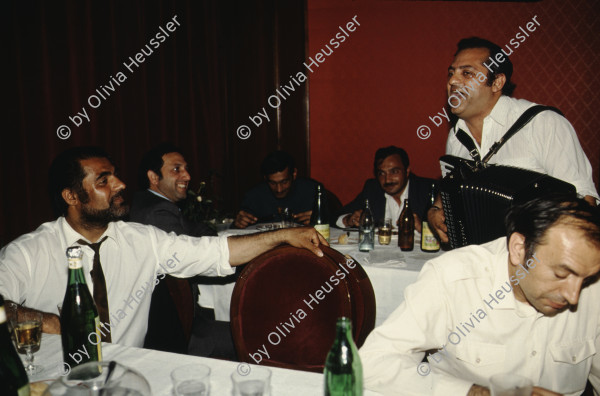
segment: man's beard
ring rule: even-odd
[[[119,206],[114,202],[116,198],[123,196],[120,193],[111,198],[109,209],[93,209],[89,208],[85,205],[82,206],[81,211],[81,221],[86,228],[99,228],[106,227],[110,222],[120,220],[126,217],[129,211],[129,207],[123,203]]]

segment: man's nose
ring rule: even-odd
[[[573,276],[571,280],[567,283],[563,292],[563,296],[571,306],[577,305],[583,281],[582,279]]]
[[[284,190],[284,186],[282,184],[278,183],[276,187],[276,191],[279,193],[280,193]]]
[[[191,177],[188,171],[187,170],[183,170],[183,172],[182,177],[183,181],[187,181],[191,180]]]
[[[113,188],[117,192],[125,189],[126,187],[125,183],[121,181],[118,177],[115,176],[115,178]]]

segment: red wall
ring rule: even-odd
[[[597,187],[600,155],[600,71],[598,22],[600,15],[598,1],[577,1],[546,0],[536,3],[508,3],[420,1],[308,0],[308,56],[314,57],[356,14],[360,26],[316,68],[309,74],[311,177],[323,182],[346,204],[359,191],[365,179],[372,176],[372,163],[375,150],[379,147],[393,145],[404,147],[409,153],[412,172],[431,177],[439,177],[438,158],[444,153],[448,127],[446,121],[438,128],[427,118],[442,110],[446,100],[445,91],[446,74],[458,41],[462,38],[475,35],[486,38],[504,47],[535,14],[540,25],[510,56],[515,68],[513,79],[517,86],[515,97],[558,107],[573,124],[594,171],[594,178]],[[417,138],[416,129],[424,124],[431,128],[432,136],[425,140]]]

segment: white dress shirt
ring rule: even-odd
[[[397,227],[396,223],[402,211],[405,199],[408,199],[409,185],[409,180],[407,183],[400,197],[401,206],[398,204],[394,198],[394,197],[386,193],[384,193],[386,201],[385,207],[384,218],[392,218],[392,227]],[[347,213],[338,217],[336,222],[336,226],[340,228],[346,228],[343,222],[343,218],[348,215]],[[376,222],[380,219],[375,219]]]
[[[178,277],[189,277],[199,274],[211,276],[229,275],[234,272],[229,263],[229,251],[226,237],[209,237],[197,238],[165,232],[152,226],[119,221],[110,223],[102,237],[109,236],[100,247],[100,259],[106,280],[111,326],[112,341],[123,345],[141,347],[146,333],[152,291],[166,273]],[[85,238],[74,230],[63,217],[55,221],[42,224],[38,229],[15,240],[0,251],[0,292],[5,298],[41,311],[58,314],[57,304],[62,304],[68,282],[68,267],[65,252],[68,247],[80,245],[76,241]],[[83,268],[88,287],[93,295],[93,285],[90,273],[93,263],[93,250],[88,246],[83,246]]]
[[[388,395],[466,395],[473,384],[489,386],[489,377],[498,373],[515,373],[530,378],[534,384],[566,395],[577,395],[584,390],[588,376],[596,390],[600,390],[600,359],[596,353],[600,345],[600,281],[583,289],[576,312],[564,311],[552,317],[544,316],[532,307],[515,299],[508,277],[508,255],[505,237],[482,245],[472,245],[449,252],[426,263],[417,281],[405,289],[405,300],[387,320],[370,334],[360,351],[366,388]],[[444,352],[429,360],[430,375],[424,375],[427,371],[421,362],[427,350],[444,348]]]
[[[490,164],[498,164],[518,167],[544,173],[574,185],[580,195],[584,196],[588,195],[598,199],[598,194],[593,183],[591,165],[580,144],[575,131],[571,124],[563,117],[551,111],[544,111],[536,116],[502,146],[498,152],[490,158]],[[482,158],[487,154],[492,144],[499,140],[525,110],[535,104],[526,100],[501,96],[489,115],[484,118],[481,142],[481,146],[473,139]],[[454,129],[450,131],[447,141],[446,154],[472,159],[467,150],[456,137],[455,131],[462,128],[472,139],[472,135],[464,121],[460,119]]]

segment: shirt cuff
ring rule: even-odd
[[[219,256],[219,260],[216,268],[218,276],[226,276],[235,273],[235,269],[230,265],[229,259],[230,257],[229,252],[228,241],[227,243],[228,236],[220,236],[217,240],[219,252],[220,252]]]

